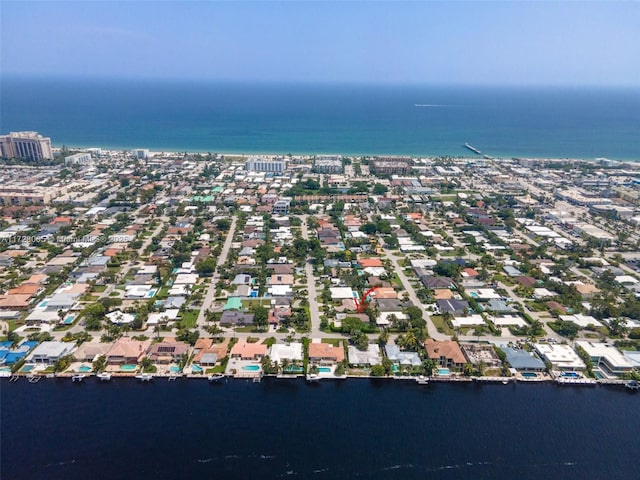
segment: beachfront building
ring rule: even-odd
[[[245,163],[245,171],[260,172],[283,173],[287,167],[287,161],[283,159],[277,159],[273,160],[265,159],[258,157],[253,157],[248,159]]]
[[[581,347],[589,355],[594,367],[603,370],[605,374],[617,376],[630,372],[633,368],[633,364],[612,345],[603,342],[575,341],[576,347]]]
[[[333,174],[342,173],[343,167],[342,162],[342,158],[337,155],[317,155],[314,161],[314,165],[313,170],[318,173],[322,173]]]
[[[0,136],[0,156],[8,158],[22,158],[29,159],[33,161],[54,159],[51,147],[51,139],[38,134],[37,132],[29,131],[12,132],[7,135]]]

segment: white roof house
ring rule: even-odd
[[[120,325],[125,324],[129,324],[133,322],[135,318],[135,315],[129,313],[121,312],[120,310],[116,310],[105,315],[111,323]]]
[[[275,362],[282,363],[282,360],[286,359],[290,361],[303,361],[303,353],[302,344],[298,342],[293,342],[289,344],[273,344],[270,349],[269,354],[271,360]]]
[[[552,364],[553,368],[563,370],[582,370],[586,368],[586,366],[582,360],[574,350],[568,345],[556,345],[536,343],[535,348],[536,352],[545,360]]]
[[[469,326],[476,326],[485,325],[485,322],[483,318],[480,314],[475,314],[467,316],[457,316],[452,319],[451,322],[454,328],[464,327]]]
[[[341,299],[354,299],[353,290],[349,287],[331,287],[330,290],[332,300]]]
[[[27,362],[36,363],[45,363],[50,364],[54,363],[63,356],[70,354],[74,351],[76,345],[72,342],[46,341],[38,345],[26,359]]]
[[[501,315],[490,318],[496,327],[501,327],[515,325],[515,326],[526,327],[528,324],[523,318],[518,315]]]
[[[584,349],[591,359],[594,365],[598,367],[604,368],[605,372],[617,375],[630,371],[633,367],[632,363],[619,351],[612,345],[601,342],[577,341],[574,343]]]
[[[560,319],[564,321],[570,321],[578,325],[583,328],[588,327],[586,326],[592,325],[597,327],[603,325],[597,320],[591,316],[580,314],[576,314],[574,315],[560,315]]]
[[[377,365],[382,363],[382,359],[379,346],[376,344],[369,344],[366,351],[362,351],[353,346],[352,345],[348,347],[349,364],[354,365]]]
[[[401,312],[385,311],[386,312],[381,312],[376,320],[376,324],[382,326],[391,324],[390,316],[394,314],[397,320],[404,320],[409,319],[407,315]]]
[[[155,325],[162,322],[174,321],[178,318],[179,309],[168,309],[162,312],[156,312],[149,314],[147,321],[147,325]]]
[[[268,288],[268,293],[272,295],[273,296],[287,296],[292,294],[293,292],[291,285],[273,285]]]

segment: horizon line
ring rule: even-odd
[[[275,86],[279,85],[320,86],[364,86],[387,87],[464,87],[487,88],[603,88],[640,89],[640,83],[556,83],[542,82],[520,83],[488,83],[484,82],[444,81],[393,80],[389,81],[353,79],[334,80],[294,79],[260,79],[171,76],[172,77],[130,76],[59,74],[55,73],[45,75],[32,73],[0,73],[0,81],[18,79],[49,81],[72,80],[77,82],[88,81],[115,81],[153,83],[181,83],[255,85]]]

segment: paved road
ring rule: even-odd
[[[419,307],[422,309],[424,317],[426,321],[427,330],[430,337],[436,340],[448,340],[452,338],[445,334],[438,332],[430,317],[421,301],[419,300],[411,283],[405,274],[402,267],[398,264],[398,257],[391,251],[387,249],[383,249],[385,255],[391,262],[406,291],[407,291],[410,299],[414,305]]]
[[[196,324],[196,328],[199,330],[206,325],[205,314],[206,310],[210,308],[215,297],[216,285],[218,283],[220,276],[219,268],[225,263],[232,243],[235,232],[237,217],[233,216],[231,224],[227,236],[219,257],[218,258],[218,268],[211,278],[211,282],[208,289],[199,312]]]
[[[319,309],[319,305],[317,301],[317,294],[315,282],[315,277],[312,265],[309,261],[306,261],[305,266],[305,274],[307,278],[307,287],[311,326],[310,336],[315,337],[326,336],[326,334],[320,330],[320,322],[321,322]],[[308,217],[303,215],[301,229],[302,236],[305,240],[309,240],[309,235],[307,223]]]

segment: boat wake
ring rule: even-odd
[[[67,461],[63,461],[55,463],[52,463],[45,465],[45,468],[53,467],[57,467],[74,464],[76,462],[74,458],[73,460]]]

